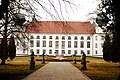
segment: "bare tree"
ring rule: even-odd
[[[64,16],[63,15],[63,8],[62,4],[64,4],[65,9],[66,13],[67,14],[69,15],[67,11],[67,7],[69,7],[72,11],[78,7],[70,0],[58,0],[56,1],[58,5],[57,6],[56,8],[55,0],[0,0],[0,33],[2,37],[4,40],[3,54],[1,58],[2,60],[2,64],[5,64],[6,59],[4,53],[5,55],[8,50],[7,47],[8,46],[7,43],[7,39],[10,35],[14,35],[16,39],[17,42],[18,40],[21,44],[23,48],[27,48],[26,41],[27,40],[29,39],[27,33],[25,33],[25,29],[24,25],[29,24],[30,21],[31,23],[31,16],[32,18],[34,14],[35,16],[33,17],[35,17],[39,20],[43,19],[44,18],[38,10],[37,6],[39,6],[39,10],[43,11],[47,13],[47,16],[51,17],[51,19],[56,20],[65,20]]]

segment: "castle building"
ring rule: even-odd
[[[26,26],[26,33],[28,33],[29,40],[27,41],[28,45],[28,48],[26,49],[17,49],[17,54],[23,54],[30,55],[32,52],[33,51],[35,55],[42,55],[44,52],[46,55],[53,56],[61,55],[66,56],[71,56],[75,54],[77,55],[81,55],[84,51],[87,56],[91,56],[102,57],[103,55],[102,48],[104,41],[104,34],[100,28],[98,27],[93,26],[90,22],[81,22],[63,21],[34,21],[32,22]]]

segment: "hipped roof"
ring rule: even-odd
[[[26,32],[33,33],[53,33],[68,34],[94,34],[95,32],[95,27],[89,22],[79,22],[65,21],[36,21],[32,22],[30,24],[26,25]]]

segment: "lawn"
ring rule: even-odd
[[[31,70],[29,69],[30,67],[30,57],[16,57],[13,61],[9,61],[9,60],[6,61],[6,65],[0,65],[0,80],[2,79],[3,80],[20,80],[24,78],[28,75],[32,73],[40,68],[46,64],[43,64],[39,61],[34,62],[36,63],[35,66],[35,70]]]
[[[120,74],[120,70],[119,63],[106,62],[102,59],[96,58],[87,57],[87,60],[91,62],[87,63],[87,70],[81,70],[84,74],[85,74],[92,80],[117,80],[117,78]],[[79,61],[77,64],[72,64],[75,66],[76,66],[80,71],[81,65]]]

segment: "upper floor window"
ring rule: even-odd
[[[68,48],[71,48],[71,41],[68,41]]]
[[[95,43],[95,47],[96,49],[98,45],[96,44],[98,43]]]
[[[41,41],[37,40],[36,45],[36,47],[40,47],[40,42]]]
[[[37,39],[40,39],[40,36],[37,36]]]
[[[46,36],[43,36],[43,39],[46,39]]]
[[[87,44],[87,48],[90,48],[90,42],[88,40]]]
[[[62,36],[62,40],[65,40],[65,36]]]
[[[30,40],[30,47],[34,47],[34,41],[32,40]]]
[[[52,36],[49,36],[49,39],[52,39]]]
[[[104,40],[104,36],[101,36],[101,40]]]
[[[59,41],[55,41],[55,48],[59,48]]]
[[[95,36],[95,40],[98,40],[98,36]]]
[[[52,41],[49,41],[49,47],[52,47]]]
[[[83,48],[84,48],[84,41],[81,41],[80,43],[80,47]]]
[[[32,36],[30,36],[30,39],[34,39],[34,37]]]
[[[85,37],[81,36],[81,40],[84,40],[84,38]]]
[[[77,36],[76,37],[75,35],[74,40],[77,40]]]
[[[88,35],[87,40],[90,40],[90,36],[89,37]]]
[[[77,41],[74,41],[74,48],[77,48]]]
[[[65,41],[62,41],[62,49],[66,48],[65,47]]]
[[[46,41],[43,41],[43,47],[46,47]]]
[[[71,40],[71,38],[72,37],[68,36],[68,40]]]

